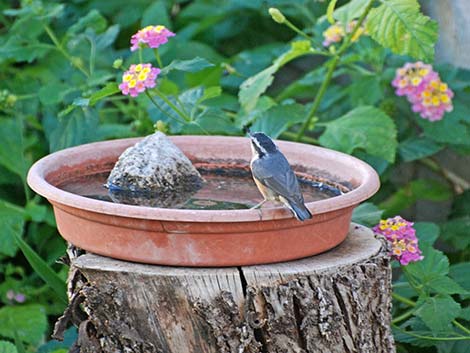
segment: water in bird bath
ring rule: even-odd
[[[107,180],[109,173],[99,173],[68,180],[57,186],[62,190],[90,198],[104,201],[147,206],[183,209],[211,210],[232,209],[248,209],[260,202],[262,197],[248,171],[242,169],[228,170],[215,169],[217,170],[199,170],[205,181],[202,187],[196,192],[183,195],[176,195],[182,197],[174,197],[175,195],[162,195],[137,193],[117,193],[107,189],[104,185]],[[317,201],[340,195],[341,191],[333,186],[305,179],[299,178],[300,183],[305,202]],[[160,202],[163,196],[165,202]]]

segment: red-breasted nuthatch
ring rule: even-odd
[[[297,178],[285,156],[279,150],[270,137],[260,132],[252,133],[248,131],[251,140],[252,154],[252,159],[250,165],[254,180],[259,190],[264,197],[264,200],[252,208],[259,208],[267,201],[272,200],[281,202],[289,208],[298,220],[303,221],[312,217],[310,211],[306,208],[301,190]]]

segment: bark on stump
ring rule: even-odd
[[[90,254],[86,254],[73,259],[69,280],[69,292],[71,304],[55,328],[60,332],[68,320],[79,325],[79,337],[73,351],[84,353],[112,352],[179,353],[259,353],[376,352],[395,352],[391,326],[391,270],[384,242],[376,238],[368,228],[352,224],[347,240],[338,247],[326,253],[297,261],[266,265],[235,268],[181,268],[136,264]]]

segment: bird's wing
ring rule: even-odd
[[[287,199],[294,201],[303,203],[303,199],[299,184],[296,176],[292,170],[289,164],[283,155],[279,155],[279,156],[268,161],[261,159],[254,162],[252,166],[253,173],[260,182],[267,186],[277,194]]]

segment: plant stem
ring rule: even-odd
[[[392,297],[397,300],[412,307],[416,307],[417,303],[409,299],[395,293],[392,293]],[[453,324],[461,330],[466,333],[470,335],[470,329],[464,326],[456,320],[452,320],[452,324]],[[403,316],[407,313],[404,314],[394,319],[392,322],[393,323],[403,320],[402,316]],[[470,337],[469,337],[465,339],[470,339]]]
[[[466,340],[470,340],[470,336],[447,337],[441,337],[425,336],[416,334],[405,330],[396,325],[392,325],[394,328],[402,332],[411,336],[423,339],[437,341],[447,341]]]
[[[310,41],[313,41],[313,39],[304,32],[301,30],[287,19],[285,19],[284,24],[294,31],[295,32],[306,39]]]
[[[46,32],[58,51],[74,66],[82,72],[87,78],[90,76],[88,72],[84,69],[82,65],[78,62],[65,50],[55,34],[51,28],[46,24],[44,24],[44,28]]]
[[[434,159],[429,157],[418,160],[419,162],[440,175],[447,180],[447,181],[454,189],[455,193],[460,194],[466,190],[470,188],[470,183],[465,180],[451,171],[439,164],[439,162]]]
[[[329,63],[329,67],[324,81],[322,83],[311,108],[307,116],[307,120],[303,124],[296,137],[296,141],[299,142],[302,138],[306,131],[310,125],[320,105],[322,99],[328,87],[335,69],[340,59],[339,55],[335,55]]]
[[[147,96],[155,106],[158,109],[165,115],[171,119],[172,119],[182,124],[184,124],[187,122],[183,121],[182,121],[167,113],[158,103],[150,94],[146,89],[145,93]]]
[[[164,67],[163,66],[160,55],[159,56],[158,50],[156,47],[154,50],[155,57],[156,59],[160,69]]]
[[[414,310],[409,310],[407,311],[401,315],[397,317],[392,320],[392,324],[395,324],[404,320],[413,315]]]
[[[139,47],[138,56],[139,54],[139,63],[143,63],[143,59],[142,48]]]
[[[156,88],[154,90],[157,95],[169,106],[181,117],[187,122],[191,122],[191,118],[180,109],[172,102],[162,93]]]
[[[392,298],[393,298],[403,303],[409,305],[407,306],[415,307],[416,305],[417,304],[413,301],[398,294],[394,293],[392,293]]]
[[[319,141],[317,139],[307,136],[303,136],[300,142],[303,142],[314,145],[319,145]],[[289,140],[295,141],[296,139],[296,134],[292,132],[286,131],[281,134],[281,136],[282,136]]]
[[[452,321],[453,324],[460,329],[466,333],[470,335],[470,329],[468,329],[468,328],[464,326],[455,319],[455,320]]]
[[[296,141],[300,141],[302,137],[305,133],[308,128],[311,124],[314,117],[320,105],[322,99],[329,85],[333,75],[333,73],[340,61],[342,54],[346,51],[350,44],[353,37],[357,32],[362,25],[366,17],[370,11],[375,0],[370,0],[367,6],[364,11],[361,15],[356,24],[354,28],[346,37],[342,45],[339,49],[335,56],[330,60],[328,70],[325,79],[322,84],[316,96],[311,109],[310,110],[304,123],[301,127],[296,137]]]

